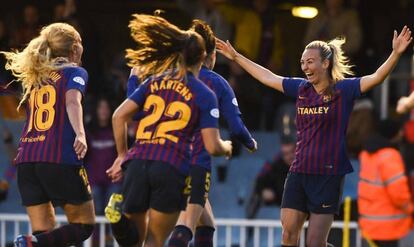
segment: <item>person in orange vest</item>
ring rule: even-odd
[[[398,149],[394,146],[402,137],[402,125],[398,122],[390,120],[384,120],[379,123],[377,131],[367,138],[362,151],[359,156],[360,162],[360,178],[358,186],[358,201],[359,223],[362,233],[365,238],[373,241],[379,247],[398,247],[399,240],[406,236],[412,228],[412,215],[414,208],[404,167],[404,163],[401,155]]]

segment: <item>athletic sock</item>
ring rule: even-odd
[[[74,245],[81,243],[88,238],[92,233],[94,225],[84,224],[68,224],[60,227],[51,231],[38,234],[34,235],[37,240],[37,246],[46,247],[56,247]]]
[[[196,228],[195,236],[194,241],[194,246],[197,247],[212,247],[213,245],[213,238],[215,229],[214,227],[206,226],[201,226]]]
[[[123,246],[132,246],[138,243],[139,239],[139,234],[137,229],[133,222],[130,221],[126,216],[122,214],[120,220],[116,223],[111,223],[112,234],[118,243]]]
[[[189,243],[191,240],[193,236],[192,232],[187,226],[183,225],[177,225],[174,229],[168,242],[168,247],[188,247]]]

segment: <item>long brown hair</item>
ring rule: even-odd
[[[201,37],[193,31],[183,31],[163,18],[162,17],[142,14],[134,14],[129,26],[132,37],[137,44],[137,49],[126,49],[126,58],[129,59],[128,65],[132,67],[136,66],[141,68],[140,79],[143,80],[151,75],[159,75],[168,70],[178,69],[180,77],[184,75],[187,68],[201,63],[205,56],[205,46]]]

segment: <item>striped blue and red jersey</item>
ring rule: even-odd
[[[68,114],[66,108],[66,92],[71,89],[78,90],[83,94],[85,93],[88,75],[85,69],[75,66],[69,66],[57,71],[51,73],[47,84],[31,91],[30,96],[26,104],[26,108],[27,118],[21,136],[17,155],[15,159],[15,164],[30,162],[42,162],[63,164],[78,165],[83,164],[83,160],[78,160],[77,156],[74,150],[73,146],[76,135],[69,120]]]
[[[247,149],[254,149],[254,142],[251,135],[245,126],[241,118],[241,115],[234,92],[228,83],[223,77],[211,70],[203,66],[200,71],[199,75],[199,79],[205,83],[216,95],[218,102],[220,114],[223,116],[227,123],[232,136],[236,137]],[[193,145],[193,149],[191,161],[191,165],[197,165],[205,168],[210,171],[211,169],[211,157],[205,148],[200,129],[198,129],[195,135]]]
[[[311,83],[302,78],[284,78],[283,83],[284,94],[296,98],[296,107],[297,143],[295,153],[295,158],[290,168],[291,172],[311,174],[332,175],[341,175],[352,172],[353,170],[347,154],[345,137],[347,129],[348,123],[355,99],[361,95],[360,86],[360,78],[350,78],[339,81],[335,84],[331,95],[321,95],[317,93]]]
[[[166,162],[172,165],[186,176],[189,172],[191,149],[191,145],[195,131],[199,128],[218,128],[219,111],[217,107],[217,99],[212,91],[189,72],[186,77],[180,80],[163,76],[155,78],[151,77],[141,84],[128,98],[135,102],[139,107],[142,112],[138,125],[136,140],[132,148],[128,152],[125,161],[132,159],[153,160],[157,160]]]

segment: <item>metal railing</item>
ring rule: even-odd
[[[214,246],[221,246],[230,247],[235,244],[241,247],[246,247],[248,242],[248,235],[249,228],[253,230],[252,243],[253,247],[266,246],[271,247],[280,245],[274,239],[281,239],[276,237],[277,230],[281,235],[281,229],[282,225],[280,220],[259,220],[237,219],[216,219],[217,230],[214,237]],[[13,236],[13,238],[20,234],[27,234],[31,232],[28,216],[24,214],[0,214],[0,247],[5,247],[7,241],[11,241],[11,239],[7,239],[7,232]],[[99,241],[99,246],[102,247],[109,246],[106,237],[106,229],[108,229],[108,221],[103,217],[99,215],[96,219],[98,227],[98,238],[94,240]],[[357,222],[350,222],[349,228],[356,231],[355,243],[351,246],[361,247],[361,237]],[[58,224],[66,223],[67,221],[65,215],[57,215],[56,220]],[[332,226],[332,228],[341,229],[344,227],[344,223],[339,221],[335,221]],[[305,231],[302,230],[300,246],[305,247]],[[92,241],[91,238],[85,241],[83,246],[87,247],[91,246]],[[109,245],[116,247],[118,246],[116,242],[111,239]],[[264,229],[265,230],[267,239],[260,238]],[[224,238],[220,238],[217,236],[224,234]],[[305,228],[307,227],[307,223],[305,223]],[[8,228],[11,225],[12,230]]]

